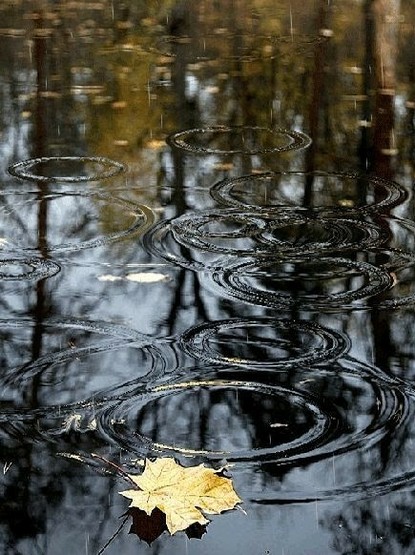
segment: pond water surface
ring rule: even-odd
[[[266,555],[402,554],[415,552],[415,232],[413,192],[415,151],[415,6],[411,0],[318,0],[124,1],[13,0],[0,4],[0,152],[0,374],[1,554],[210,554]],[[141,473],[144,458],[173,457],[183,465],[227,466],[243,508],[212,517],[201,538],[164,532],[149,545],[132,531],[127,499],[118,494],[126,488],[123,473]]]

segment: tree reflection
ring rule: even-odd
[[[1,237],[30,241],[37,256],[48,260],[61,239],[85,240],[121,229],[128,217],[115,201],[115,196],[146,204],[165,220],[216,205],[208,189],[221,178],[261,171],[340,171],[356,169],[410,184],[414,158],[414,117],[413,6],[407,2],[377,0],[333,6],[331,2],[306,3],[296,0],[287,3],[234,1],[208,2],[72,2],[6,3],[0,7],[3,27],[0,31],[2,166],[4,177],[9,163],[31,157],[77,154],[104,155],[129,164],[127,176],[84,184],[34,184],[5,178],[0,202],[4,215]],[[6,422],[11,411],[44,409],[58,400],[86,399],[107,390],[109,381],[129,391],[150,380],[145,372],[160,369],[182,379],[181,371],[206,370],[207,364],[182,353],[177,337],[196,323],[245,317],[255,321],[265,316],[314,321],[350,332],[352,345],[364,343],[363,356],[385,372],[413,380],[412,310],[391,312],[372,310],[366,319],[349,313],[308,311],[300,303],[285,312],[227,299],[219,292],[209,290],[201,272],[168,267],[169,279],[151,290],[123,279],[127,272],[165,263],[144,251],[139,234],[119,243],[58,255],[63,271],[53,278],[23,284],[2,281],[1,315],[6,319],[30,319],[27,329],[3,327],[0,360],[8,377],[26,378],[25,370],[42,357],[59,353],[63,358],[40,367],[22,386],[17,382],[4,391],[2,462],[13,463],[5,475],[3,548],[28,553],[37,538],[46,553],[50,522],[44,515],[48,510],[65,515],[65,494],[70,491],[84,503],[83,491],[96,496],[96,507],[72,517],[77,524],[83,519],[97,535],[90,542],[98,549],[108,535],[103,508],[109,511],[107,482],[98,486],[90,475],[72,476],[67,463],[53,457],[63,447],[69,451],[110,448],[97,431],[62,426],[73,413],[66,413],[51,424],[29,418]],[[135,431],[163,444],[174,438],[197,451],[241,452],[288,444],[306,433],[313,416],[287,403],[300,385],[308,400],[318,397],[332,418],[352,430],[360,420],[374,420],[378,415],[377,398],[360,385],[351,386],[338,363],[286,369],[276,375],[243,367],[237,379],[284,390],[283,396],[219,387],[211,391],[203,386],[147,404],[135,417]],[[164,145],[165,136],[178,130],[216,125],[297,129],[310,134],[314,141],[307,153],[195,155]],[[392,503],[388,517],[374,501],[341,504],[341,532],[338,515],[329,523],[337,551],[371,553],[369,539],[385,527],[391,539],[388,548],[411,546],[409,534],[399,523],[413,512],[412,494],[403,503]],[[404,462],[412,434],[408,420],[395,430],[392,419],[368,462],[360,451],[353,459],[350,482],[385,474]],[[168,336],[176,350],[173,362],[160,350],[142,352],[137,345],[111,336],[112,348],[91,329],[60,328],[51,333],[50,318],[56,315],[122,324],[162,338]],[[304,337],[269,335],[267,346],[260,331],[247,342],[242,333],[224,335],[214,345],[231,363],[222,376],[232,379],[238,358],[260,362],[265,353],[280,355],[268,345],[280,342],[287,358],[295,356]],[[345,200],[332,186],[325,187],[320,197],[309,174],[304,190],[304,207],[323,197],[327,207],[342,200],[356,206],[364,206],[368,192],[359,186]],[[264,490],[291,480],[289,465],[266,463],[251,480],[259,479]],[[299,296],[306,281],[303,274],[300,282],[264,279],[265,286]],[[297,233],[286,231],[286,240],[300,241],[307,227],[298,226]],[[312,477],[312,463],[299,461],[295,469]],[[101,206],[93,195],[98,191],[114,201]],[[400,208],[402,215],[414,217],[411,203]],[[250,191],[251,198],[260,205],[262,191]],[[189,259],[191,250],[180,244],[180,254]],[[67,352],[80,348],[82,354],[66,359]],[[3,257],[22,254],[12,246]],[[87,196],[65,198],[69,191]],[[352,261],[366,254],[350,253]],[[57,198],[66,200],[54,209]],[[273,188],[282,188],[276,177]],[[297,194],[297,181],[290,191]]]

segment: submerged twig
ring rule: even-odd
[[[104,551],[112,542],[115,538],[121,531],[122,529],[125,525],[129,517],[127,514],[121,524],[111,537],[107,542],[99,551],[97,555],[101,555]]]

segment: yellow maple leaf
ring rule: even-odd
[[[217,514],[226,510],[233,509],[241,500],[235,492],[231,479],[220,475],[214,469],[210,469],[201,464],[194,467],[182,467],[172,458],[159,458],[154,461],[146,460],[144,473],[140,475],[129,475],[132,481],[137,485],[139,489],[130,489],[119,493],[131,500],[130,507],[137,507],[150,515],[156,507],[165,513],[167,528],[171,534],[185,529],[194,523],[206,524],[209,522],[202,513]]]

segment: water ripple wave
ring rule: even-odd
[[[60,266],[51,260],[34,257],[27,258],[17,257],[11,258],[0,258],[0,281],[38,281],[52,276],[56,274],[60,271]]]
[[[246,464],[261,464],[266,472],[279,471],[291,479],[299,469],[312,475],[314,464],[318,468],[334,457],[345,457],[355,465],[364,452],[379,449],[394,430],[401,430],[410,424],[409,418],[414,406],[414,392],[412,387],[350,357],[312,367],[290,367],[284,372],[259,373],[254,369],[232,369],[228,366],[200,368],[167,382],[138,390],[121,401],[99,411],[97,416],[99,429],[116,445],[135,455],[146,456],[153,454],[183,457],[198,457],[203,460],[223,460],[242,463],[241,470],[250,468]],[[280,497],[286,500],[289,494],[283,491]],[[371,480],[377,481],[375,468]],[[326,494],[334,488],[328,486]]]
[[[385,268],[377,267],[369,263],[338,257],[322,257],[317,260],[304,258],[297,260],[271,259],[259,260],[255,259],[241,260],[230,265],[222,271],[215,271],[207,278],[217,285],[230,298],[257,305],[273,308],[324,310],[353,308],[352,302],[364,300],[387,290],[393,286],[393,277]]]
[[[316,171],[312,172],[267,172],[242,176],[223,180],[215,184],[210,191],[213,198],[222,205],[237,207],[241,209],[252,210],[269,210],[279,206],[294,205],[320,207],[345,210],[370,212],[388,209],[403,203],[408,198],[408,193],[405,187],[394,181],[388,180],[375,176],[361,175],[354,173],[348,173]]]
[[[340,333],[311,322],[285,319],[263,318],[236,318],[199,324],[188,329],[180,336],[181,346],[185,352],[196,359],[210,363],[225,364],[259,370],[283,370],[300,365],[318,363],[329,360],[333,360],[344,354],[350,346],[347,337]],[[215,349],[212,343],[216,343],[219,349]]]
[[[247,155],[279,153],[298,150],[306,148],[311,144],[311,139],[304,133],[297,131],[277,128],[273,129],[262,127],[236,126],[213,126],[209,127],[188,129],[171,134],[166,139],[168,144],[179,149],[198,154],[243,154]],[[239,146],[230,147],[228,146],[234,144]]]
[[[37,191],[9,191],[7,189],[0,192],[1,206],[0,210],[1,220],[0,232],[4,235],[7,247],[10,229],[14,229],[13,244],[15,250],[25,254],[41,251],[56,254],[97,247],[126,239],[145,232],[155,220],[155,213],[145,205],[103,193],[75,191],[58,192],[50,190],[44,193]],[[49,215],[40,239],[37,227],[37,213],[40,209]],[[112,229],[102,231],[102,210],[110,210],[112,214]],[[15,226],[17,220],[20,226]]]
[[[54,156],[50,157],[42,157],[24,160],[9,166],[8,172],[15,177],[36,182],[52,182],[75,183],[103,180],[113,177],[126,170],[124,165],[116,161],[103,157],[79,156]]]

